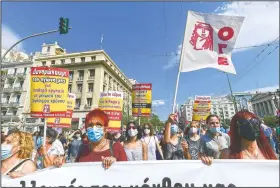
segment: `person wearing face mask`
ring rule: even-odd
[[[171,114],[168,119],[165,126],[165,129],[163,141],[163,151],[164,159],[167,160],[183,160],[188,158],[188,147],[187,142],[185,139],[185,138],[180,137],[179,138],[177,134],[179,129],[177,124],[175,122],[176,115],[175,114]]]
[[[105,169],[108,169],[114,162],[119,161],[128,161],[124,150],[122,146],[119,142],[114,143],[106,138],[107,130],[109,121],[108,117],[106,113],[100,109],[95,109],[87,114],[85,121],[85,125],[87,137],[88,142],[82,144],[77,155],[76,162],[101,162]],[[55,166],[59,167],[64,164],[64,160],[60,158],[55,161]]]
[[[161,147],[159,146],[159,142],[158,138],[154,135],[154,131],[153,127],[151,123],[145,123],[143,126],[143,131],[144,137],[142,139],[143,143],[144,141],[148,148],[148,160],[157,160],[156,150],[160,154],[160,158],[163,159],[163,155]]]
[[[247,159],[260,160],[265,159],[272,160],[276,160],[277,158],[274,152],[265,136],[265,134],[261,126],[261,122],[256,115],[248,111],[242,111],[236,113],[233,117],[231,121],[230,129],[231,135],[230,134],[231,143],[230,148],[223,151],[221,157],[223,159]]]
[[[188,149],[187,148],[188,154],[187,159],[196,160],[200,159],[199,158],[199,153],[205,153],[204,150],[203,143],[200,138],[199,133],[198,135],[199,123],[196,121],[192,121],[189,128],[187,133],[188,135],[187,139]]]
[[[4,142],[1,146],[1,175],[8,175],[12,178],[17,178],[22,177],[37,170],[35,163],[30,159],[34,146],[33,140],[31,135],[32,134],[19,131],[14,131],[14,132],[10,134],[6,137]]]
[[[137,125],[133,122],[129,122],[126,128],[127,141],[124,142],[124,147],[128,161],[137,161],[148,160],[148,150],[147,146],[145,142],[141,141],[142,136],[142,132],[141,127]]]
[[[212,163],[212,159],[219,159],[220,157],[221,152],[225,149],[229,148],[230,143],[230,139],[229,135],[220,131],[220,118],[216,115],[209,115],[206,119],[207,130],[206,134],[201,136],[201,138],[203,145],[204,149],[202,151],[205,153],[199,153],[199,156],[204,163],[209,165]]]
[[[55,130],[51,128],[47,128],[46,133],[46,142],[44,146],[44,144],[38,149],[37,154],[35,158],[35,161],[37,165],[37,168],[40,169],[46,168],[52,166],[53,166],[54,161],[61,156],[63,156],[65,153],[62,143],[57,139],[58,134]]]
[[[81,136],[81,132],[80,130],[76,130],[74,133],[72,141],[69,143],[68,148],[68,160],[70,163],[74,163],[76,160],[76,158],[78,154],[79,149],[82,144]]]

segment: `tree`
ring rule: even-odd
[[[231,120],[229,119],[225,119],[223,123],[224,128],[226,128],[226,129],[230,127],[230,124]]]
[[[264,122],[267,126],[275,128],[273,127],[276,127],[277,123],[277,117],[275,116],[265,116],[263,119]]]

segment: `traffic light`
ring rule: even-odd
[[[66,18],[61,17],[60,19],[59,28],[60,34],[67,34],[68,32],[69,20],[70,19]]]

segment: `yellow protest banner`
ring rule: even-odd
[[[66,117],[64,118],[47,118],[47,124],[49,127],[66,128],[70,128],[71,126],[72,120],[72,116],[75,104],[76,96],[76,95],[72,93],[68,93],[67,110]]]
[[[195,121],[199,121],[203,120],[205,121],[208,115],[209,116],[211,112],[211,96],[196,96],[195,99],[193,106],[193,116],[192,120]]]
[[[54,117],[55,118],[62,117],[66,117],[68,94],[69,71],[67,69],[44,67],[31,67],[31,80],[30,97],[31,117],[44,118]]]
[[[133,85],[132,90],[132,113],[134,117],[142,117],[144,116],[149,117],[151,116],[152,98],[152,84],[148,84],[150,83],[146,84],[137,84]]]
[[[101,92],[99,100],[98,108],[102,109],[108,116],[109,118],[109,125],[108,129],[110,130],[114,130],[119,131],[121,127],[122,114],[123,102],[123,92],[112,91],[108,91],[106,92]]]

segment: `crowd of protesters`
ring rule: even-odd
[[[245,111],[237,112],[233,117],[230,124],[230,131],[222,128],[220,118],[216,115],[208,115],[205,126],[196,121],[192,121],[188,127],[183,130],[179,128],[175,114],[170,114],[164,128],[157,133],[152,124],[146,123],[139,125],[131,120],[124,128],[118,132],[112,132],[108,131],[109,119],[105,112],[99,109],[95,109],[87,114],[85,121],[85,133],[80,130],[75,130],[59,134],[55,129],[47,128],[45,144],[43,137],[43,131],[37,131],[32,134],[15,129],[10,131],[5,135],[2,131],[1,136],[1,175],[8,175],[13,178],[21,177],[34,171],[52,166],[61,167],[64,163],[85,162],[102,162],[103,166],[107,169],[114,163],[118,161],[170,160],[200,160],[207,165],[211,165],[214,159],[259,159],[276,160],[279,153],[279,143],[280,139],[279,128],[279,121],[277,129],[273,129],[265,125],[264,122],[251,112]]]

